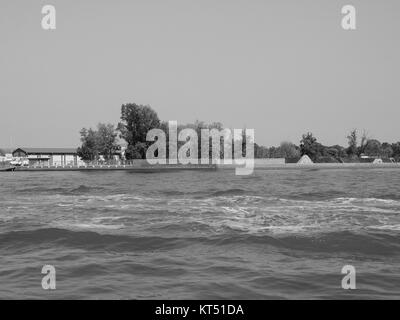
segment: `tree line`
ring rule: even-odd
[[[168,122],[160,120],[156,112],[150,106],[131,103],[121,105],[121,112],[120,121],[117,126],[110,124],[99,123],[96,129],[88,128],[84,128],[80,130],[81,144],[77,151],[82,160],[87,161],[97,161],[102,157],[107,161],[112,160],[113,156],[121,151],[118,141],[118,138],[126,142],[126,148],[124,154],[125,160],[140,159],[145,159],[147,149],[154,142],[146,141],[147,133],[152,129],[160,129],[165,132],[168,140]],[[210,129],[224,130],[223,125],[218,122],[208,124],[202,121],[196,121],[193,123],[178,126],[178,132],[183,129],[187,128],[191,128],[195,130],[199,138],[198,145],[199,150],[198,155],[201,156],[201,129]],[[177,144],[178,148],[186,142],[179,141]],[[223,148],[221,148],[221,157],[223,157]],[[212,151],[212,146],[210,143],[210,155]],[[167,146],[167,155],[168,153],[168,144]]]
[[[255,145],[255,158],[291,158],[296,159],[303,155],[307,155],[315,162],[359,162],[362,156],[365,156],[386,159],[392,158],[400,162],[400,142],[392,143],[384,142],[382,143],[376,139],[369,138],[365,132],[360,135],[356,128],[347,135],[348,146],[344,147],[339,145],[326,146],[318,142],[316,137],[310,132],[303,134],[299,146],[289,142],[284,142],[278,147],[272,147],[268,148],[261,146]]]
[[[88,129],[84,128],[80,131],[81,145],[78,149],[78,155],[85,161],[96,161],[102,157],[107,161],[112,160],[115,154],[121,153],[119,139],[126,141],[125,160],[145,159],[147,148],[153,143],[146,140],[146,136],[149,131],[156,128],[161,129],[168,135],[168,122],[160,120],[157,114],[150,106],[129,103],[121,105],[121,116],[118,125],[99,123],[95,129]],[[364,131],[361,135],[355,128],[347,136],[348,145],[344,147],[339,145],[325,146],[319,142],[315,136],[310,132],[303,134],[299,145],[289,142],[283,142],[278,146],[266,147],[254,143],[254,158],[286,158],[295,160],[306,154],[315,162],[358,162],[363,155],[372,157],[393,158],[400,162],[400,142],[393,143],[383,142],[368,137]],[[184,128],[193,128],[201,139],[201,129],[224,129],[222,123],[216,122],[209,124],[202,121],[197,121],[193,123],[178,126],[178,131]],[[221,157],[223,157],[223,149],[221,149]],[[180,141],[177,145],[185,143]]]

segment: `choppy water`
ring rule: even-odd
[[[1,173],[0,180],[0,298],[74,298],[195,299],[336,298],[400,298],[400,169],[347,169],[305,170],[259,170],[252,176],[235,176],[233,171],[150,173],[108,172]],[[56,266],[57,290],[47,292],[41,288],[41,269],[46,263]],[[341,268],[349,263],[357,270],[357,289],[352,291],[341,289]]]

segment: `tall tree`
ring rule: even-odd
[[[103,156],[106,161],[113,159],[116,152],[120,150],[120,147],[117,142],[117,138],[118,134],[113,124],[109,124],[99,123],[97,127],[97,133],[96,131],[97,139],[97,144],[98,152]]]
[[[378,140],[374,139],[370,139],[365,143],[364,153],[369,156],[381,156],[382,152],[382,148],[381,144]]]
[[[103,156],[106,161],[111,160],[116,152],[120,149],[120,147],[117,142],[117,137],[118,135],[114,126],[115,125],[109,124],[99,123],[97,126],[97,130],[83,128],[80,132],[82,145],[78,148],[77,152],[81,159],[85,161],[94,161],[99,159],[101,155]]]
[[[160,127],[160,121],[156,112],[149,106],[140,105],[132,103],[122,105],[121,110],[121,120],[118,125],[118,129],[120,132],[120,136],[128,143],[125,155],[127,159],[133,159],[139,155],[143,158],[145,157],[146,150],[150,143],[146,142],[146,134],[152,129]]]
[[[281,157],[288,158],[296,158],[300,156],[300,151],[298,147],[294,144],[290,142],[285,141],[281,143],[279,148],[280,150]]]
[[[348,146],[347,152],[349,156],[353,156],[357,154],[357,147],[358,141],[357,130],[355,129],[350,132],[351,133],[347,136],[348,142]]]
[[[85,161],[91,161],[98,160],[99,157],[98,142],[96,131],[90,128],[90,129],[83,128],[80,132],[82,145],[78,148],[77,153],[80,158]]]
[[[392,155],[398,162],[400,159],[400,142],[396,142],[398,143],[392,143],[391,148],[392,146],[392,151],[393,151]]]
[[[310,160],[316,161],[316,160],[320,154],[321,145],[317,142],[317,140],[313,135],[312,133],[308,132],[307,134],[303,134],[302,139],[300,142],[300,146],[301,154],[303,155],[307,155],[312,159]]]
[[[364,129],[361,139],[360,146],[358,148],[358,156],[359,156],[363,153],[365,152],[365,148],[367,143],[369,139],[368,140],[368,136],[365,130]]]
[[[383,143],[382,144],[382,148],[381,153],[382,157],[387,158],[391,158],[393,155],[393,149],[390,143],[385,142]]]

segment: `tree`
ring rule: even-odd
[[[353,156],[357,154],[357,148],[358,140],[357,131],[355,128],[354,131],[353,129],[347,137],[348,141],[349,148],[348,146],[347,152],[349,156]]]
[[[360,146],[358,148],[357,155],[359,156],[363,153],[365,152],[365,148],[368,140],[368,137],[366,132],[364,129],[361,139]]]
[[[392,143],[391,146],[393,153],[392,152],[392,157],[394,157],[398,162],[400,159],[400,142],[396,142],[398,143]]]
[[[318,143],[316,138],[314,137],[312,133],[308,132],[307,134],[303,134],[302,139],[300,142],[300,145],[301,155],[308,155],[311,159],[311,160],[315,161],[321,153],[322,145]]]
[[[381,153],[382,157],[387,158],[391,158],[393,155],[393,151],[392,147],[389,143],[385,142],[383,143],[382,144],[382,148]]]
[[[127,159],[132,159],[140,154],[141,158],[145,158],[145,149],[143,155],[143,148],[147,149],[150,143],[146,141],[147,133],[152,129],[160,127],[160,121],[156,112],[149,106],[140,105],[132,103],[122,105],[121,110],[121,121],[118,125],[118,129],[120,132],[120,137],[124,139],[128,144],[127,151],[125,155]]]
[[[99,159],[101,154],[106,161],[111,160],[116,152],[121,149],[117,142],[117,133],[115,127],[111,124],[107,124],[99,123],[97,126],[97,130],[83,128],[80,132],[82,145],[77,150],[78,155],[82,160],[87,161],[94,161]]]
[[[370,139],[365,143],[364,153],[369,156],[381,156],[382,152],[382,148],[381,144],[378,140],[374,139]]]
[[[80,132],[82,145],[78,148],[77,153],[80,158],[85,161],[93,161],[98,159],[99,157],[98,145],[97,144],[98,142],[96,133],[93,129],[89,129],[83,128]]]
[[[347,155],[347,150],[343,147],[339,145],[335,145],[330,147],[329,147],[327,151],[331,154],[335,153],[337,155],[334,157],[339,158],[345,158]],[[333,151],[334,150],[336,151]]]
[[[96,131],[97,139],[97,146],[99,154],[103,155],[105,161],[112,160],[116,152],[120,150],[120,146],[117,143],[117,137],[118,135],[115,128],[113,124],[107,124],[99,123],[97,127],[97,133]]]
[[[128,145],[127,150],[126,148],[125,155],[126,159],[145,159],[146,155],[146,152],[148,147],[146,143],[142,142],[138,142],[134,145]]]
[[[215,129],[219,131],[225,130],[221,122],[215,122],[208,124],[203,121],[196,120],[194,123],[189,123],[185,125],[179,125],[177,129],[179,135],[180,131],[184,129],[190,128],[196,131],[198,139],[198,158],[201,159],[202,155],[202,149],[201,151],[202,143],[202,139],[201,130],[204,129],[210,130]],[[224,142],[222,136],[220,139],[220,151],[219,158],[222,159],[224,158]],[[209,142],[209,159],[213,159],[213,156],[218,157],[218,155],[212,155],[212,138],[210,135]],[[186,142],[178,141],[177,145],[178,149]],[[164,127],[164,124],[162,122],[161,127]],[[242,151],[245,152],[245,147]],[[232,151],[233,153],[233,146]],[[233,136],[233,131],[232,134]]]
[[[290,142],[285,142],[287,141],[280,143],[279,152],[281,156],[281,157],[288,158],[296,158],[300,157],[300,151],[298,147],[292,143]]]
[[[255,143],[254,146],[255,158],[269,158],[269,149],[267,147],[261,146]]]

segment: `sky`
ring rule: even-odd
[[[23,147],[74,147],[79,145],[79,130],[83,127],[93,127],[99,122],[119,123],[121,104],[130,102],[152,106],[162,120],[177,120],[179,124],[202,120],[208,122],[220,121],[228,128],[254,128],[256,142],[265,146],[278,145],[282,140],[298,143],[303,133],[311,131],[323,145],[346,144],[346,136],[351,129],[367,130],[369,137],[391,142],[400,141],[399,123],[400,113],[400,35],[400,0],[362,0],[358,1],[318,0],[125,0],[0,0],[0,146],[10,148]],[[346,31],[341,28],[341,7],[350,3],[356,8],[357,30]],[[56,30],[42,30],[42,7],[48,3],[56,7]]]

